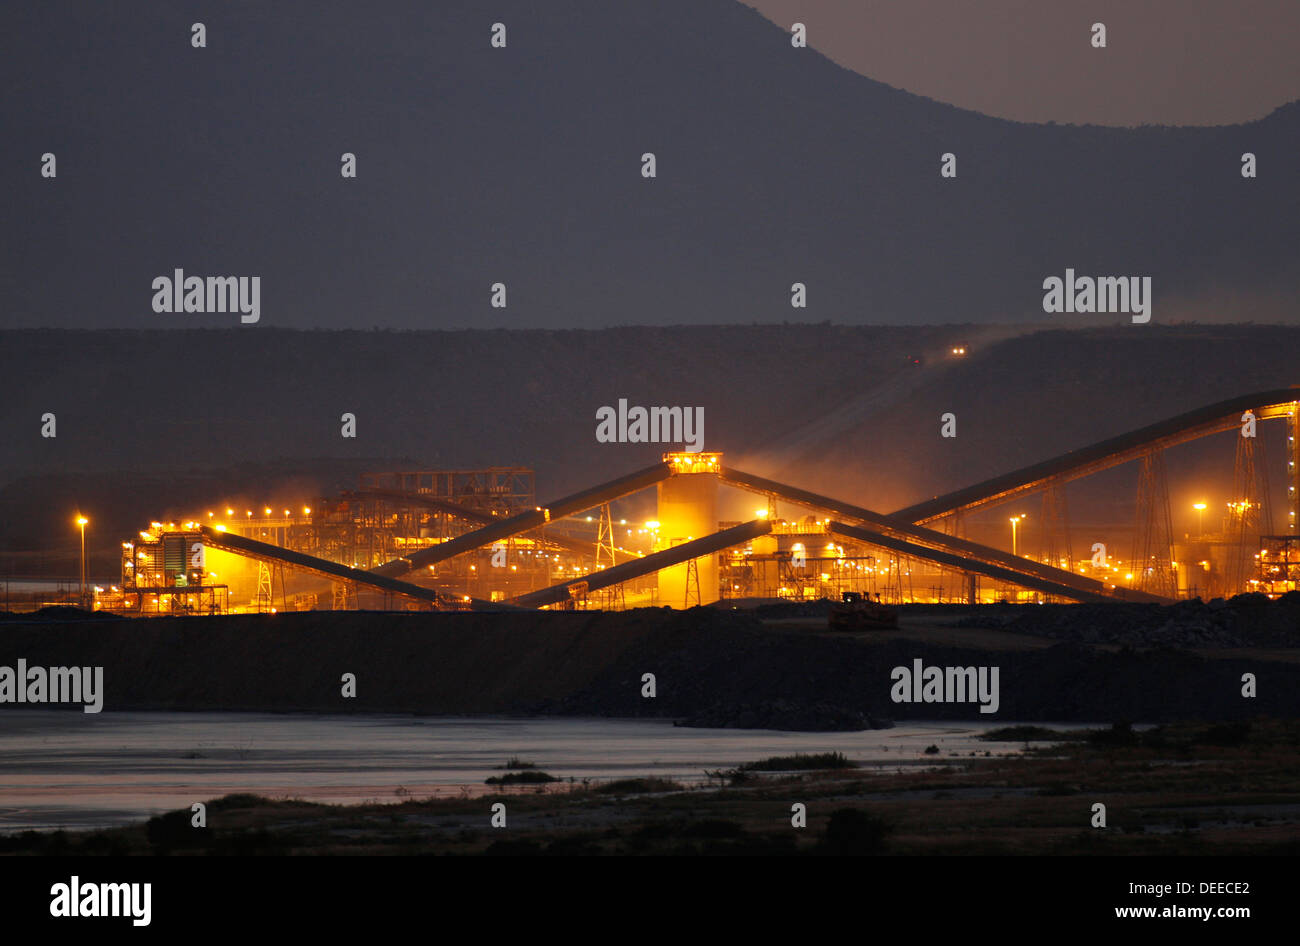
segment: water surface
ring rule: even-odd
[[[703,781],[704,772],[778,755],[838,751],[876,772],[935,762],[925,749],[937,745],[943,758],[1019,751],[1020,743],[981,743],[978,733],[1012,723],[905,723],[892,729],[845,733],[811,733],[681,728],[663,720],[558,718],[415,717],[399,715],[309,715],[230,713],[105,712],[97,715],[64,710],[0,709],[0,833],[26,829],[101,827],[135,821],[235,792],[344,804],[486,791],[485,781],[514,756],[562,779],[599,780],[653,775],[690,783]]]

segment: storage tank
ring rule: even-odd
[[[675,474],[657,484],[658,522],[656,549],[665,549],[718,532],[717,510],[720,462],[720,454],[676,453],[666,455],[664,460],[672,465]],[[679,609],[687,606],[689,562],[658,571],[658,603]],[[695,559],[699,582],[698,604],[708,604],[719,599],[718,554],[711,554]],[[696,605],[696,590],[693,579],[689,590],[689,605]]]

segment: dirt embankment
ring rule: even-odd
[[[1300,663],[1166,648],[1133,649],[1065,642],[1016,650],[980,648],[980,629],[969,629],[973,646],[948,646],[909,629],[881,634],[842,636],[810,629],[765,625],[751,614],[705,609],[679,612],[645,609],[627,612],[474,614],[333,612],[142,620],[3,621],[0,625],[0,666],[13,666],[20,657],[30,666],[103,666],[106,710],[241,710],[303,712],[407,712],[425,714],[527,714],[692,717],[710,724],[800,729],[855,728],[854,720],[963,719],[993,721],[1228,720],[1257,716],[1300,717]],[[891,670],[920,658],[926,666],[997,666],[1000,686],[998,713],[981,715],[978,702],[893,703]],[[1258,697],[1243,699],[1241,677],[1248,672],[1257,675]],[[343,675],[356,675],[356,698],[342,696]],[[655,674],[656,697],[642,697],[642,676]]]

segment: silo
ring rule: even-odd
[[[658,549],[665,549],[718,532],[717,504],[719,483],[717,454],[669,454],[665,459],[673,465],[674,475],[658,483]],[[687,606],[689,562],[658,571],[658,603],[679,609]],[[698,572],[699,604],[707,604],[719,599],[718,555],[714,553],[694,560]],[[690,576],[689,605],[697,604],[694,577]]]

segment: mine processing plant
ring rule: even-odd
[[[1226,400],[887,514],[725,466],[722,453],[669,453],[658,463],[544,505],[536,503],[533,471],[522,468],[363,474],[357,490],[299,509],[223,509],[180,523],[155,523],[122,545],[121,584],[96,595],[96,608],[134,614],[403,607],[445,609],[687,607],[724,601],[835,598],[851,590],[888,602],[1152,601],[1257,591],[1273,596],[1297,589],[1300,578],[1298,419],[1300,389],[1281,389]],[[1275,419],[1286,423],[1285,524],[1274,533],[1263,463],[1256,462],[1254,437],[1236,437],[1233,497],[1221,530],[1176,540],[1171,525],[1163,451],[1191,440]],[[1126,559],[1073,556],[1065,507],[1065,484],[1131,461],[1139,466],[1133,553]],[[967,537],[968,513],[1040,494],[1044,532],[1054,549],[1033,558],[1016,547],[1016,517],[1011,517],[1011,551]],[[654,519],[633,523],[614,519],[610,504],[654,487],[658,506]],[[724,522],[718,513],[723,489],[754,493],[764,504],[748,519]],[[779,516],[780,505],[806,510],[801,516]]]

